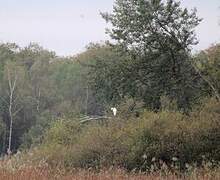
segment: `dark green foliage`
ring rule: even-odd
[[[122,54],[118,54],[117,51],[113,51],[111,47],[107,45],[103,45],[101,46],[90,46],[87,53],[88,53],[87,66],[91,68],[90,69],[88,76],[89,77],[89,81],[97,96],[100,102],[104,104],[108,104],[110,102],[115,103],[120,102],[120,101],[123,97],[123,89],[128,87],[124,86],[126,82],[125,82],[122,85],[121,81],[125,81],[130,80],[124,78],[124,73],[126,70],[122,67],[120,63],[121,63],[129,57],[124,57],[124,55]],[[131,88],[130,90],[131,94],[133,92]]]
[[[191,108],[196,99],[198,99],[200,79],[198,75],[191,64],[190,50],[191,46],[197,43],[194,31],[195,27],[199,24],[200,20],[196,15],[196,10],[190,12],[186,9],[181,8],[180,3],[172,0],[165,1],[141,0],[136,1],[130,0],[117,0],[115,3],[113,14],[102,14],[106,21],[111,23],[113,27],[109,32],[110,36],[118,42],[116,48],[120,47],[120,52],[125,52],[124,55],[116,53],[116,56],[123,57],[118,59],[113,65],[104,64],[102,70],[105,66],[105,71],[114,73],[108,75],[109,81],[109,85],[108,89],[113,89],[112,96],[117,98],[118,93],[114,91],[114,84],[112,85],[112,81],[116,82],[118,86],[123,87],[121,92],[122,96],[127,94],[140,97],[145,101],[146,105],[152,109],[156,110],[160,109],[160,96],[165,95],[172,99],[176,99],[179,110],[181,110],[185,112]],[[102,64],[98,63],[97,67],[101,68]]]

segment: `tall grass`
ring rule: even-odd
[[[67,172],[63,170],[59,169],[50,169],[47,167],[35,167],[20,169],[15,171],[5,170],[0,169],[0,180],[153,180],[151,179],[158,180],[179,180],[183,179],[194,180],[198,179],[199,180],[216,180],[220,178],[220,170],[211,171],[207,171],[196,169],[190,174],[183,174],[179,175],[174,173],[169,173],[165,174],[161,171],[154,172],[146,174],[146,173],[129,172],[119,169],[100,170],[99,172],[88,170],[74,170]]]

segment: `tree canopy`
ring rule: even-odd
[[[188,111],[199,96],[198,91],[201,79],[193,67],[191,62],[192,60],[190,51],[192,45],[196,45],[197,41],[194,30],[201,20],[196,15],[196,10],[189,11],[181,7],[180,3],[172,0],[163,1],[159,0],[117,0],[112,14],[102,13],[104,19],[112,24],[112,29],[109,29],[108,32],[112,39],[116,40],[116,44],[114,44],[114,49],[120,49],[118,55],[124,57],[114,62],[114,65],[109,65],[103,61],[103,69],[107,72],[111,72],[107,77],[114,80],[118,87],[123,87],[120,93],[123,96],[127,95],[143,99],[148,107],[155,110],[161,109],[160,100],[161,96],[167,96],[172,100],[176,100],[179,109],[185,112]],[[114,85],[113,81],[109,80],[110,85],[109,89],[114,89]],[[107,80],[106,76],[97,81]],[[101,62],[96,65],[101,70]],[[117,96],[119,92],[114,91],[113,95]],[[113,73],[116,71],[121,73]]]

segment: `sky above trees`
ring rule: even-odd
[[[90,42],[99,42],[108,39],[108,35],[105,34],[105,29],[107,26],[105,22],[98,13],[107,11],[111,12],[114,0],[61,0],[9,0],[1,2],[0,11],[0,42],[14,42],[22,46],[26,46],[31,42],[36,42],[48,49],[55,51],[60,55],[72,55],[83,51],[85,46]],[[182,5],[191,9],[195,7],[198,9],[198,16],[204,19],[200,26],[197,28],[197,32],[200,43],[193,49],[195,51],[209,47],[211,44],[220,42],[220,27],[219,23],[220,19],[220,1],[218,0],[205,1],[197,0],[181,0]]]

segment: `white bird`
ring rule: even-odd
[[[113,114],[115,117],[117,113],[117,109],[114,107],[111,108],[111,109],[113,113]]]

